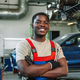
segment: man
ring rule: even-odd
[[[28,80],[56,80],[54,79],[62,76],[67,76],[68,74],[68,68],[67,63],[62,51],[61,47],[55,42],[54,43],[49,41],[50,40],[46,39],[46,35],[49,29],[49,19],[47,15],[45,13],[41,12],[36,14],[35,14],[32,19],[32,25],[33,33],[33,37],[27,39],[18,43],[16,49],[16,59],[17,65],[22,76],[28,77]],[[26,62],[25,57],[26,55],[30,56],[30,57],[33,61],[34,63],[30,65],[28,64],[30,63]],[[59,64],[57,64],[58,62]],[[58,65],[60,64],[60,66]]]

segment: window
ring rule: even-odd
[[[71,38],[73,39],[68,40],[68,42],[72,43],[69,45],[80,45],[80,36],[76,36],[76,37]]]

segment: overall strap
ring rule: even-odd
[[[51,45],[51,55],[49,56],[42,57],[38,57],[38,55],[35,47],[30,39],[26,39],[28,42],[30,44],[33,56],[34,56],[33,61],[41,61],[45,60],[46,61],[50,59],[54,60],[55,58],[55,53],[56,55],[55,48],[54,42],[50,41]]]
[[[50,41],[51,45],[51,52],[55,52],[55,45],[53,41]]]
[[[26,39],[30,45],[31,49],[32,49],[32,53],[33,53],[37,52],[35,47],[30,39]],[[51,52],[55,52],[55,46],[53,41],[50,41],[51,45]]]
[[[34,53],[37,53],[36,49],[31,40],[30,39],[26,39],[30,45],[32,51],[32,55]]]
[[[53,59],[55,59],[56,54],[55,45],[53,41],[50,41],[51,45],[51,55],[53,55]]]
[[[26,39],[30,45],[30,46],[33,50],[36,49],[35,47],[30,39]],[[53,52],[54,51],[55,53],[55,46],[53,41],[50,41],[51,45],[51,51]],[[35,52],[35,51],[34,50],[34,52]]]

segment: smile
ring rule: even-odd
[[[39,29],[39,31],[44,31],[46,29]]]

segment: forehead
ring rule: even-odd
[[[42,15],[37,15],[35,18],[35,20],[42,20],[49,21],[47,17],[48,16]]]

